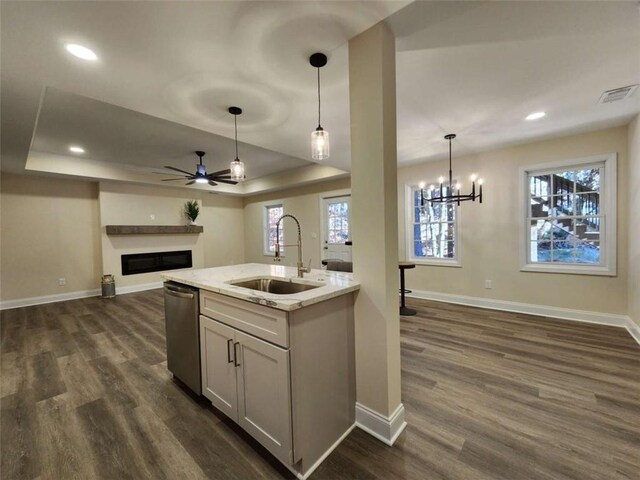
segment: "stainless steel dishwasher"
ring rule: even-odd
[[[167,359],[167,366],[174,376],[199,395],[201,394],[201,375],[199,329],[199,290],[195,288],[172,282],[164,282],[164,289],[166,337]]]

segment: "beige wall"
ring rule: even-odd
[[[629,152],[629,218],[628,222],[629,228],[628,236],[629,248],[628,314],[636,324],[640,326],[640,114],[630,124],[628,128]]]
[[[627,314],[628,234],[627,236],[629,158],[626,126],[534,143],[463,157],[456,157],[454,146],[453,173],[464,181],[473,173],[479,173],[485,180],[483,204],[469,202],[461,205],[459,214],[462,239],[462,268],[423,266],[407,271],[408,288],[445,293],[616,314]],[[520,272],[520,229],[519,168],[526,165],[580,158],[612,152],[618,152],[618,202],[617,277]],[[432,181],[448,171],[447,160],[404,168],[398,171],[400,256],[405,259],[405,184],[417,184],[421,180]],[[493,290],[484,289],[485,278],[493,281]],[[447,145],[443,139],[443,151]],[[461,134],[458,140],[465,141]]]
[[[2,174],[0,204],[1,225],[0,240],[0,299],[4,301],[98,289],[101,270],[98,189],[96,183],[25,175]],[[66,285],[58,286],[59,277],[66,278]]]
[[[194,268],[198,268],[244,262],[244,232],[242,199],[238,198],[173,188],[155,187],[108,182],[100,184],[100,205],[103,267],[105,273],[115,274],[117,287],[124,287],[147,284],[162,281],[160,272],[125,276],[121,276],[120,255],[125,254],[159,251],[184,250],[192,250]],[[190,199],[197,199],[201,205],[201,213],[196,222],[204,227],[204,234],[106,236],[105,225],[183,225],[188,223],[183,214],[184,203]]]
[[[324,182],[302,187],[248,197],[244,201],[245,261],[259,263],[273,263],[273,256],[264,256],[263,247],[263,206],[282,200],[285,213],[294,215],[301,223],[304,262],[306,266],[311,258],[312,268],[320,268],[321,252],[321,240],[320,199],[323,193],[351,188],[349,177],[338,180]],[[295,243],[297,234],[294,222],[290,220],[285,220],[285,244]],[[294,248],[289,247],[281,263],[285,265],[295,266],[297,254]]]

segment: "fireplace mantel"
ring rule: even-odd
[[[106,235],[144,235],[167,234],[198,234],[203,232],[203,226],[197,225],[106,225]]]

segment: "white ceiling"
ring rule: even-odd
[[[457,133],[453,155],[490,150],[505,146],[628,123],[640,110],[640,92],[625,101],[606,105],[596,104],[603,91],[640,82],[640,11],[637,2],[552,2],[548,1],[528,2],[509,1],[503,2],[414,2],[387,20],[397,38],[397,82],[398,164],[411,164],[447,156],[448,146],[443,137],[446,133]],[[534,122],[524,120],[528,113],[546,111],[547,117]]]
[[[247,154],[240,157],[255,168],[248,176],[262,176],[309,162],[310,133],[316,126],[315,70],[308,65],[308,56],[317,50],[329,54],[329,64],[322,69],[323,125],[331,133],[331,158],[325,163],[347,171],[350,166],[347,40],[386,17],[397,39],[398,160],[401,165],[439,158],[447,150],[444,133],[458,133],[454,153],[461,154],[626,123],[640,108],[640,92],[627,100],[609,105],[596,105],[602,91],[640,82],[640,14],[636,2],[415,2],[403,8],[409,2],[339,1],[268,2],[1,2],[2,170],[23,171],[45,86],[129,109],[135,121],[148,118],[147,132],[161,119],[177,123],[175,137],[186,141],[171,148],[166,138],[144,136],[144,141],[159,143],[123,149],[113,138],[118,132],[86,124],[87,143],[80,136],[73,139],[87,149],[86,158],[151,166],[162,151],[188,164],[190,151],[201,148],[213,153],[204,158],[211,163],[228,156],[234,126],[226,107],[234,103],[245,110],[239,121],[239,140],[260,148],[245,146]],[[60,154],[79,117],[93,118],[81,109],[75,117],[44,110],[49,123],[46,137],[35,136],[34,147]],[[63,47],[67,41],[87,45],[99,55],[99,62],[88,63],[66,54]],[[549,115],[538,122],[524,122],[524,116],[542,109]],[[157,118],[137,116],[137,111]]]

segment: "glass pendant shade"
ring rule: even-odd
[[[230,163],[230,180],[241,182],[245,179],[245,166],[243,162],[236,158],[235,160]]]
[[[312,160],[323,160],[329,158],[330,151],[329,138],[329,133],[325,130],[321,129],[317,129],[311,133]]]

